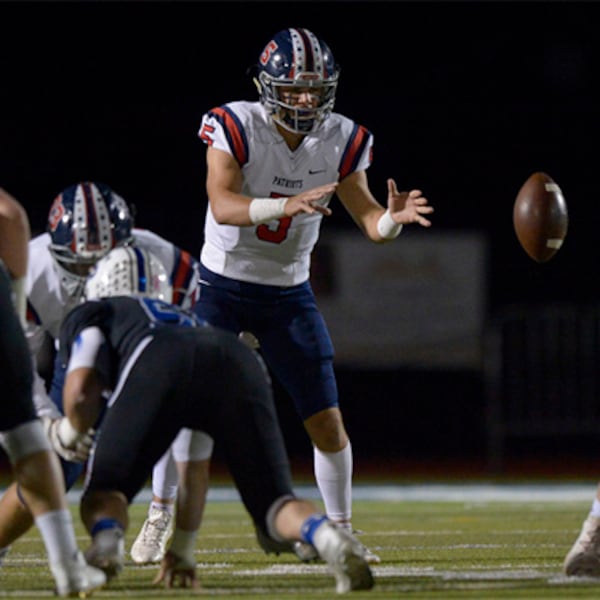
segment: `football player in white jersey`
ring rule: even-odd
[[[385,207],[378,202],[370,191],[366,171],[372,160],[373,136],[366,128],[333,111],[340,70],[327,44],[308,29],[290,28],[276,33],[259,56],[255,79],[260,101],[235,101],[216,107],[204,114],[198,135],[206,145],[208,205],[201,256],[201,292],[194,312],[214,325],[238,332],[246,329],[257,337],[263,358],[292,398],[314,447],[314,467],[316,480],[329,517],[351,528],[352,449],[340,409],[333,365],[334,347],[314,297],[309,280],[310,254],[318,239],[322,217],[331,214],[330,201],[335,194],[366,237],[377,244],[397,238],[403,226],[414,223],[429,228],[432,208],[420,190],[399,192],[394,179],[388,179]],[[371,553],[370,562],[379,562],[379,557]]]
[[[81,301],[86,278],[91,267],[114,246],[133,245],[149,250],[161,260],[170,275],[174,290],[173,303],[189,309],[195,301],[198,287],[198,262],[190,254],[149,230],[133,227],[133,219],[127,203],[106,184],[83,181],[67,187],[55,199],[49,212],[47,231],[29,241],[30,258],[25,285],[27,300],[27,316],[26,337],[34,360],[42,348],[46,335],[56,342],[62,321],[68,312]],[[62,441],[66,436],[62,428],[65,422],[61,411],[64,370],[55,364],[54,377],[47,392],[45,381],[35,369],[34,401],[38,415],[42,417],[52,443],[60,458],[68,490],[81,475],[93,438],[82,439],[77,450],[64,448]],[[171,453],[167,452],[161,460],[153,481],[153,502],[149,509],[149,516],[157,515],[150,526],[160,537],[159,543],[165,544],[172,530],[172,514],[177,486],[177,472]],[[19,500],[17,487],[13,484],[0,500],[0,550],[6,548],[33,525],[31,515]],[[207,474],[213,441],[206,436],[206,461],[200,463]]]
[[[82,553],[78,550],[72,519],[65,496],[65,488],[58,458],[52,449],[41,422],[36,413],[32,398],[33,367],[23,330],[26,302],[24,284],[28,261],[28,244],[30,237],[29,219],[22,205],[0,188],[0,381],[4,387],[0,407],[0,443],[4,448],[10,461],[23,498],[29,507],[46,547],[50,567],[56,583],[56,593],[61,596],[84,595],[105,583],[107,579],[102,571],[87,565]]]

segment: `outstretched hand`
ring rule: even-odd
[[[422,215],[428,215],[434,212],[433,207],[428,204],[428,200],[423,196],[421,190],[412,190],[408,192],[399,192],[394,179],[387,179],[388,189],[388,206],[393,220],[399,224],[404,224],[417,223],[425,227],[431,227],[431,221]]]
[[[174,587],[198,589],[200,585],[196,577],[196,565],[192,564],[169,551],[167,551],[161,563],[160,569],[158,574],[153,581],[153,584],[157,584],[164,583],[165,588],[169,589]]]
[[[310,189],[294,196],[288,197],[285,207],[286,216],[291,217],[301,213],[305,213],[309,214],[320,213],[326,216],[331,216],[332,210],[322,204],[330,195],[334,193],[337,187],[337,181]]]

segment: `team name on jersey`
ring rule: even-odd
[[[272,183],[272,185],[288,188],[298,189],[302,188],[303,184],[303,179],[292,180],[282,177],[278,176],[274,176]]]

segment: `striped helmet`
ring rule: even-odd
[[[131,246],[115,248],[97,262],[87,279],[85,286],[85,299],[90,300],[106,297],[121,296],[132,296],[153,298],[172,303],[172,288],[167,271],[161,261],[153,254],[147,250]]]
[[[85,267],[91,267],[98,260],[116,246],[131,243],[133,220],[127,202],[105,184],[85,181],[67,187],[55,198],[48,215],[47,230],[51,237],[50,251],[57,263],[67,271],[77,275],[87,275]],[[74,269],[74,265],[81,265],[84,269]]]
[[[268,109],[274,121],[286,129],[295,133],[306,134],[316,131],[321,124],[331,113],[333,109],[339,74],[339,69],[327,44],[308,29],[290,28],[278,32],[267,44],[260,55],[257,67],[258,74],[254,81],[257,86],[262,104]],[[297,105],[298,94],[308,94],[312,102]]]

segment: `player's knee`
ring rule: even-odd
[[[345,448],[349,440],[339,409],[335,408],[330,408],[319,412],[305,420],[304,424],[308,434],[315,446],[320,450],[326,452],[337,452]]]

